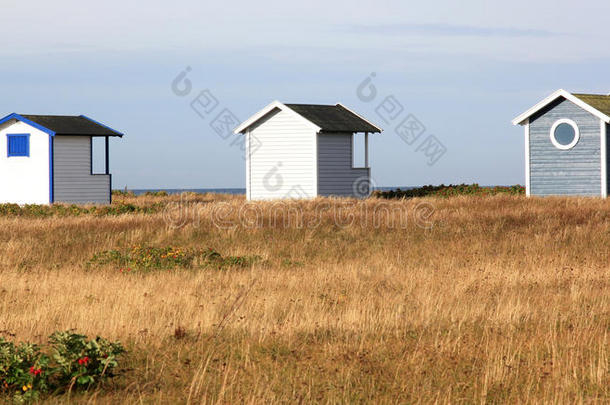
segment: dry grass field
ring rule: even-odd
[[[117,215],[0,216],[0,336],[17,341],[43,342],[55,330],[75,329],[91,336],[99,335],[122,341],[128,350],[121,363],[119,376],[95,390],[84,393],[73,392],[42,398],[50,403],[188,403],[371,402],[398,403],[610,403],[610,200],[550,198],[542,199],[513,196],[432,198],[392,201],[370,199],[363,203],[319,199],[280,206],[304,220],[276,221],[278,205],[258,203],[246,207],[243,198],[215,195],[187,197],[178,208],[179,197],[117,197],[114,204],[125,202],[140,206],[169,204],[166,211]],[[223,255],[257,257],[252,265],[180,269],[126,270],[112,264],[91,265],[94,254],[112,249],[127,250],[134,246],[173,247],[183,249],[213,249]],[[374,220],[373,208],[380,203],[393,221]],[[407,222],[398,221],[403,213],[407,213]]]

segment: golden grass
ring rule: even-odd
[[[367,207],[387,203],[394,218],[401,210],[410,213],[407,227],[362,225],[362,207],[342,210],[360,221],[354,226],[338,227],[330,211],[321,214],[320,226],[285,226],[270,219],[277,204],[255,203],[263,216],[262,226],[218,229],[211,220],[222,209],[224,219],[238,223],[238,210],[246,203],[239,197],[206,195],[187,198],[186,225],[178,228],[166,227],[167,213],[98,217],[0,218],[0,331],[16,340],[42,341],[54,330],[74,328],[81,332],[123,341],[129,349],[120,378],[93,393],[48,398],[50,402],[67,403],[351,402],[480,403],[488,402],[555,403],[610,402],[610,259],[610,200],[549,198],[543,199],[503,196],[366,202]],[[137,245],[213,248],[224,254],[261,256],[262,260],[248,269],[160,271],[144,274],[121,274],[117,268],[86,266],[94,252]],[[321,204],[344,204],[344,200],[320,200],[290,203],[290,207],[300,209],[308,225]],[[434,206],[432,229],[422,229],[412,216],[421,202]],[[181,200],[175,197],[116,198],[136,205]]]

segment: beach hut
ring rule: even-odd
[[[50,204],[54,202],[107,204],[111,202],[112,179],[109,170],[109,137],[123,137],[123,134],[83,115],[76,116],[27,115],[12,113],[0,120],[0,203],[35,204]],[[93,174],[93,137],[101,137],[105,139],[105,171],[100,174]]]
[[[246,187],[248,200],[313,198],[319,196],[340,196],[367,197],[371,191],[371,176],[369,164],[369,134],[380,133],[381,129],[343,105],[289,104],[274,101],[237,127],[235,133],[245,135],[246,163]],[[361,168],[354,164],[354,138],[358,133],[363,139],[363,156]]]
[[[549,195],[599,196],[607,197],[609,184],[608,173],[608,125],[610,121],[610,96],[593,94],[573,94],[564,90],[558,90],[513,120],[513,125],[522,125],[525,129],[525,162],[526,194],[542,196]]]

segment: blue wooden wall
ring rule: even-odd
[[[579,107],[570,101],[561,98],[530,118],[530,182],[532,195],[570,195],[599,196],[601,192],[600,133],[600,119]],[[550,129],[557,119],[567,118],[576,122],[580,131],[580,140],[571,150],[560,150],[553,145],[550,139]]]

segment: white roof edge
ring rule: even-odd
[[[558,98],[563,97],[601,119],[607,123],[610,123],[610,117],[581,100],[564,89],[559,89],[511,121],[513,125],[522,125],[534,114]]]
[[[365,118],[359,114],[352,110],[346,106],[340,103],[335,103],[338,105],[344,108],[364,121],[376,128],[379,132],[379,133],[383,132],[383,129],[378,126]]]
[[[308,125],[312,127],[316,132],[321,130],[321,128],[315,124],[293,110],[284,104],[276,100],[272,102],[261,110],[256,113],[249,118],[233,130],[234,134],[242,133],[249,127],[259,120],[275,108],[290,112],[302,120]]]

